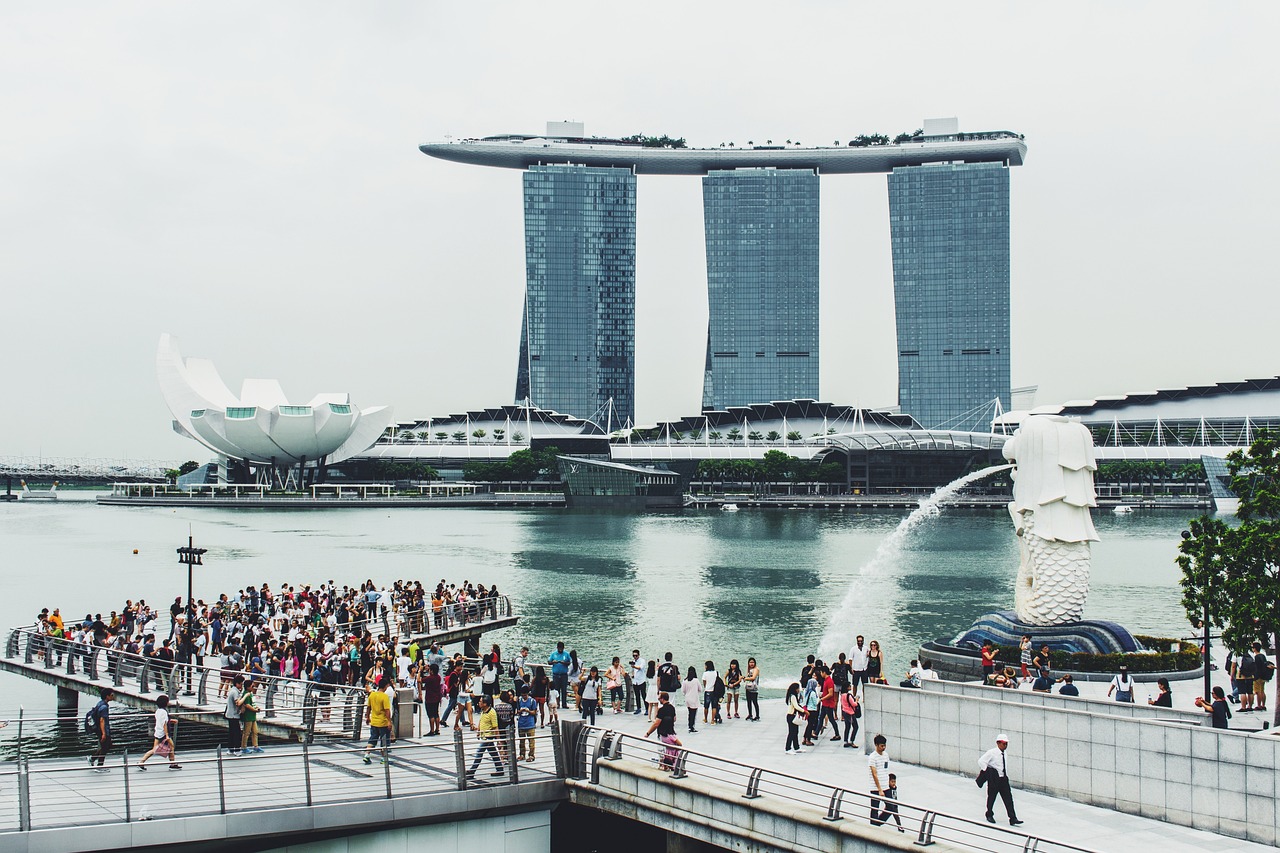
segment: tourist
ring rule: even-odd
[[[832,730],[831,742],[841,740],[840,727],[836,716],[839,699],[833,672],[824,668],[822,672],[820,702],[820,711],[819,728],[825,731],[825,723],[830,722]]]
[[[980,787],[985,784],[987,789],[985,818],[990,823],[995,823],[993,806],[997,796],[1002,799],[1011,827],[1024,823],[1016,817],[1007,771],[1007,761],[1006,752],[1008,744],[1008,736],[1002,733],[996,737],[996,745],[981,756],[978,763],[979,775],[976,781]]]
[[[498,735],[497,739],[499,753],[504,764],[512,760],[508,746],[508,733],[512,731],[516,721],[515,699],[510,690],[502,690],[492,705],[498,721]]]
[[[721,712],[723,703],[727,690],[723,675],[718,673],[713,685],[712,716],[712,722],[715,724],[722,724],[724,720]]]
[[[421,676],[421,692],[423,704],[428,720],[429,730],[424,736],[440,736],[440,719],[439,708],[444,692],[444,682],[440,674],[439,665],[432,663],[427,666],[425,674]]]
[[[651,659],[646,663],[645,671],[646,684],[654,687],[651,693],[646,687],[646,710],[648,718],[651,722],[655,719],[660,705],[657,694],[663,691],[658,690],[657,662]]]
[[[632,713],[636,715],[646,713],[647,705],[647,689],[649,678],[647,662],[642,659],[639,650],[633,649],[632,654],[632,659],[629,665],[629,673],[631,677],[631,683],[635,699],[635,707]]]
[[[103,773],[108,772],[105,766],[105,757],[111,747],[110,702],[114,700],[116,694],[111,687],[101,688],[100,695],[100,700],[88,714],[88,721],[97,737],[97,748],[89,760],[90,767],[96,767],[97,772]]]
[[[1242,713],[1251,712],[1253,708],[1254,695],[1253,686],[1256,662],[1254,657],[1246,652],[1242,652],[1237,655],[1234,684],[1239,696],[1240,706],[1239,711]]]
[[[621,714],[625,690],[625,673],[619,655],[612,658],[611,664],[605,675],[606,687],[609,691],[614,714]]]
[[[866,684],[868,680],[868,664],[869,660],[868,653],[864,646],[864,639],[863,635],[857,635],[855,644],[849,655],[849,659],[851,671],[850,676],[851,686],[856,694],[861,684]]]
[[[939,678],[937,671],[933,668],[932,661],[924,659],[921,663],[921,671],[920,675],[921,681],[937,681]]]
[[[659,763],[659,770],[668,771],[674,769],[678,751],[669,747],[682,746],[682,742],[675,736],[675,727],[676,711],[669,701],[669,694],[664,691],[658,691],[656,698],[659,706],[651,723],[644,736],[647,737],[656,731],[660,742],[668,746],[663,751]]]
[[[370,736],[362,756],[362,762],[367,765],[371,763],[371,752],[376,748],[381,748],[383,764],[387,761],[387,751],[390,745],[391,721],[391,705],[390,698],[385,691],[387,684],[386,676],[381,676],[378,682],[368,689],[368,698],[366,706],[365,719],[370,728]]]
[[[519,696],[516,704],[517,722],[517,732],[519,740],[519,749],[518,760],[531,762],[535,760],[536,746],[536,739],[535,734],[537,725],[539,709],[538,703],[531,697],[529,685],[521,685]]]
[[[479,743],[471,766],[467,772],[468,778],[474,778],[485,755],[490,755],[496,769],[490,775],[496,777],[504,776],[505,772],[500,753],[496,747],[496,741],[498,737],[498,723],[497,716],[488,696],[481,696],[479,700],[479,709],[477,729],[479,736]]]
[[[1223,690],[1220,686],[1215,686],[1212,690],[1213,700],[1209,703],[1205,703],[1202,697],[1197,696],[1194,701],[1195,706],[1212,715],[1211,726],[1216,729],[1227,729],[1232,715]]]
[[[736,719],[740,719],[740,694],[744,679],[737,659],[732,659],[724,676],[725,696],[725,703],[724,712],[726,717],[731,716]]]
[[[910,663],[910,667],[899,686],[905,688],[914,688],[919,689],[921,686],[921,678],[922,668],[919,663],[918,659],[912,659]]]
[[[578,682],[577,693],[577,705],[582,719],[589,720],[590,725],[595,725],[601,695],[602,683],[597,666],[593,666],[589,669],[587,677]]]
[[[715,701],[715,695],[716,683],[720,678],[713,661],[707,660],[704,665],[704,671],[702,675],[703,715],[703,722],[713,724],[717,721],[711,714],[711,710]]]
[[[588,671],[583,665],[579,658],[576,650],[572,649],[569,652],[569,662],[567,668],[567,679],[571,695],[575,696],[575,702],[580,696],[579,690],[580,683],[586,676]],[[577,710],[582,711],[581,704],[577,704]]]
[[[1172,708],[1172,697],[1170,685],[1168,679],[1164,677],[1160,677],[1157,681],[1158,692],[1157,697],[1148,697],[1148,704],[1154,706]]]
[[[1254,677],[1252,688],[1254,695],[1254,711],[1266,711],[1266,686],[1273,676],[1276,666],[1269,661],[1259,642],[1254,642],[1252,646],[1254,665]]]
[[[889,786],[884,791],[885,799],[884,808],[878,815],[878,825],[887,823],[890,817],[895,821],[897,829],[901,834],[905,832],[899,812],[897,778],[895,773],[888,773]]]
[[[785,701],[787,711],[786,718],[788,729],[785,752],[789,754],[798,754],[804,751],[800,748],[799,735],[799,721],[808,715],[800,699],[800,686],[798,682],[793,682],[787,689]]]
[[[551,682],[543,666],[533,666],[532,671],[532,680],[530,686],[531,697],[537,705],[537,721],[540,728],[545,727],[546,719],[546,708]]]
[[[891,761],[887,751],[887,738],[882,734],[877,734],[874,738],[874,751],[868,755],[868,765],[870,774],[872,798],[870,804],[871,813],[870,818],[871,825],[880,826],[884,821],[880,807],[882,800],[888,800],[885,790],[888,785]]]
[[[685,701],[686,708],[688,712],[688,730],[691,734],[697,731],[695,727],[698,710],[702,703],[703,683],[699,680],[694,666],[688,666],[687,675],[681,687]]]
[[[164,693],[157,697],[153,729],[153,747],[142,756],[136,766],[139,771],[146,771],[145,762],[154,755],[158,754],[168,758],[170,770],[182,770],[181,765],[177,763],[176,754],[174,743],[170,734],[170,716],[168,712],[169,696]]]
[[[557,642],[556,651],[550,654],[547,662],[551,667],[551,679],[557,691],[562,703],[567,702],[568,680],[568,666],[570,662],[570,657],[565,651],[563,642]],[[565,703],[559,707],[566,707]]]
[[[1073,684],[1073,677],[1069,672],[1060,679],[1062,685],[1059,689],[1059,694],[1064,696],[1079,697],[1079,689]]]
[[[263,751],[258,745],[257,709],[254,700],[256,681],[249,677],[245,683],[241,703],[241,717],[242,723],[241,750],[243,754],[262,753]]]
[[[228,722],[228,729],[227,742],[229,754],[233,756],[241,755],[242,735],[242,711],[244,706],[243,691],[246,677],[242,674],[236,673],[232,677],[230,686],[226,695],[227,700],[224,716]]]
[[[745,719],[749,721],[760,721],[759,692],[760,670],[754,657],[748,658],[747,669],[744,678],[744,689],[748,714]]]
[[[1032,663],[1032,657],[1031,640],[1030,636],[1024,634],[1021,638],[1019,645],[1020,676],[1022,684],[1030,681],[1030,667]]]
[[[673,653],[669,651],[664,654],[664,662],[658,667],[656,672],[659,690],[673,694],[681,692],[681,682],[678,668],[673,662]]]
[[[861,709],[856,697],[856,693],[852,685],[848,685],[840,696],[839,704],[842,720],[844,724],[843,741],[844,748],[857,748],[856,738],[859,726],[858,719],[861,715]]]
[[[997,653],[995,649],[990,641],[984,641],[981,650],[981,656],[983,676],[983,683],[987,685],[992,685],[994,681],[995,662]]]
[[[852,670],[851,665],[848,663],[845,652],[840,652],[836,663],[831,666],[831,674],[837,695],[844,692],[844,687],[849,684]]]
[[[807,724],[802,744],[810,747],[815,746],[815,739],[819,734],[821,722],[821,695],[818,677],[822,670],[815,666],[810,671],[810,676],[802,694],[802,698]]]
[[[481,690],[482,694],[489,697],[492,702],[501,690],[499,682],[500,672],[495,661],[492,656],[486,656],[482,665],[480,673]]]
[[[1033,691],[1050,693],[1052,684],[1051,673],[1051,656],[1049,646],[1044,643],[1033,659],[1033,665],[1037,671],[1032,686]]]
[[[1107,694],[1108,698],[1115,694],[1115,701],[1125,703],[1134,703],[1135,683],[1129,675],[1127,665],[1120,665],[1119,674],[1112,678]]]
[[[878,641],[872,640],[869,644],[869,648],[867,654],[867,659],[866,678],[869,683],[883,684],[887,683],[882,673],[883,665],[883,656]]]

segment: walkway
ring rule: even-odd
[[[1025,824],[1018,828],[1030,834],[1108,853],[1158,850],[1162,853],[1214,853],[1218,851],[1275,851],[1272,847],[1038,794],[1015,790],[1018,813]],[[696,734],[688,734],[685,727],[686,713],[682,702],[678,704],[677,735],[690,749],[832,785],[839,785],[864,790],[869,783],[865,751],[874,732],[859,732],[860,749],[847,749],[824,738],[802,755],[787,755],[784,751],[786,728],[781,699],[761,702],[764,721],[759,723],[737,719],[718,726],[703,726],[699,710]],[[892,770],[898,775],[902,801],[982,820],[985,793],[975,787],[973,776],[959,776],[898,763]],[[597,725],[640,736],[649,725],[644,715],[608,714],[597,717]],[[974,770],[979,756],[986,747],[973,745]]]

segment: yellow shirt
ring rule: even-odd
[[[386,693],[380,690],[375,690],[369,696],[368,703],[370,714],[370,727],[390,727],[391,723],[390,716],[390,698]]]
[[[489,710],[480,713],[478,722],[479,736],[483,739],[496,738],[498,731],[498,720],[495,708],[490,707]]]

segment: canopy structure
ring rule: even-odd
[[[381,406],[358,411],[346,393],[319,393],[306,404],[290,404],[277,380],[245,379],[238,397],[230,391],[209,359],[183,358],[173,337],[163,333],[157,350],[157,376],[166,402],[174,417],[174,430],[223,456],[256,464],[291,465],[313,461],[334,464],[369,449],[392,422],[393,409]]]

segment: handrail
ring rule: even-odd
[[[596,785],[600,785],[600,764],[630,759],[656,762],[661,769],[671,771],[672,781],[696,774],[708,779],[742,787],[744,799],[752,800],[764,797],[781,798],[821,813],[825,821],[838,821],[857,812],[864,817],[871,813],[873,825],[897,823],[916,835],[915,843],[924,846],[940,841],[974,850],[1014,849],[1042,853],[1099,853],[1095,850],[981,822],[906,800],[885,801],[871,793],[816,781],[706,753],[683,746],[677,747],[604,727],[583,725],[574,752],[576,766],[569,775]]]
[[[320,803],[348,803],[468,789],[468,770],[483,757],[487,768],[496,765],[490,755],[499,756],[504,772],[498,779],[486,773],[485,784],[503,786],[563,778],[557,753],[558,730],[533,734],[538,762],[519,765],[513,728],[506,738],[487,740],[458,731],[435,742],[399,742],[372,753],[376,770],[361,766],[368,753],[364,744],[331,744],[321,749],[312,743],[271,748],[265,755],[232,759],[220,748],[182,755],[182,765],[188,769],[177,788],[160,790],[137,785],[139,774],[128,753],[108,757],[110,775],[94,781],[94,798],[64,799],[65,784],[37,783],[42,778],[80,785],[87,770],[82,763],[53,758],[0,763],[0,790],[7,802],[0,803],[0,840],[7,832],[75,825],[91,825],[242,811],[266,811]],[[351,775],[350,766],[364,771],[336,786],[320,773]],[[254,772],[227,773],[224,766],[231,761],[247,763]],[[480,751],[481,743],[492,744],[496,751],[487,754]],[[148,765],[163,774],[163,761]],[[260,796],[269,787],[280,796]]]

